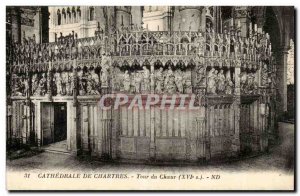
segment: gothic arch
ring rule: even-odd
[[[255,11],[257,12],[256,22],[261,26],[263,26],[264,31],[270,34],[270,40],[272,44],[272,51],[274,55],[275,59],[275,63],[277,67],[277,75],[278,81],[277,85],[279,90],[278,91],[279,96],[278,97],[278,105],[280,117],[282,113],[287,111],[287,61],[288,51],[290,47],[290,39],[294,39],[294,9],[292,6],[288,7],[276,6],[268,6],[266,7],[254,7],[254,9],[259,9]]]

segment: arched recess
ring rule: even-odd
[[[287,64],[287,101],[288,99],[287,106],[287,112],[285,117],[289,120],[294,120],[295,114],[295,72],[294,65],[295,67],[295,58],[294,54],[295,50],[294,45],[294,40],[292,39],[290,39],[290,43],[289,45],[290,47],[288,51]]]
[[[290,46],[290,39],[294,39],[294,7],[270,6],[266,6],[262,12],[265,13],[261,16],[256,18],[256,22],[260,22],[263,24],[263,30],[270,34],[270,39],[272,46],[272,50],[276,65],[277,71],[276,75],[277,81],[277,105],[278,113],[279,117],[283,117],[288,111],[287,103],[288,99],[287,88],[287,67],[288,53]],[[263,17],[263,22],[261,22],[262,17]]]

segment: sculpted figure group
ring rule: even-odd
[[[257,74],[254,72],[249,72],[243,71],[245,72],[242,72],[240,77],[241,91],[242,94],[257,94],[258,92],[258,87]]]
[[[129,93],[150,93],[152,84],[155,92],[155,93],[162,94],[162,93],[171,94],[177,93],[186,94],[192,93],[192,84],[191,77],[186,71],[174,70],[169,66],[166,70],[162,67],[159,68],[152,73],[150,71],[145,65],[142,69],[134,72],[130,72],[127,70],[120,74],[116,74],[111,78],[112,82],[109,80],[110,70],[104,67],[99,72],[94,69],[88,70],[83,70],[81,69],[77,71],[77,82],[74,77],[73,72],[69,71],[53,73],[52,90],[54,96],[72,96],[76,91],[80,95],[99,95],[101,92],[101,88],[112,86],[118,90]],[[29,89],[29,80],[24,77],[20,77],[14,76],[12,92],[12,96],[25,96],[29,94],[33,96],[43,96],[47,94],[49,84],[47,84],[48,80],[47,73],[34,73],[31,78],[31,89]],[[213,67],[207,72],[207,93],[211,95],[232,95],[234,92],[234,74],[229,70],[217,69]],[[256,72],[243,71],[240,75],[240,85],[242,94],[258,94],[258,81]],[[262,73],[262,80],[267,77],[265,73]],[[78,85],[74,85],[75,80]],[[150,81],[154,81],[153,85]]]
[[[13,76],[13,84],[12,95],[15,96],[26,96],[28,92],[29,88],[28,80],[23,76],[24,77],[18,77],[15,73]]]
[[[101,88],[107,88],[109,85],[109,70],[107,67],[103,67],[99,73],[94,69],[87,71],[80,70],[77,72],[78,82],[78,87],[79,95],[99,95],[101,92]]]
[[[78,70],[77,75],[78,87],[75,86],[74,81],[74,76],[73,72],[54,72],[52,80],[52,92],[54,96],[72,96],[78,88],[79,95],[96,95],[100,94],[101,88],[101,84],[106,87],[108,84],[108,70],[101,70],[101,77],[99,77],[99,74],[93,69],[89,71]],[[47,83],[48,79],[46,73],[34,73],[31,78],[31,90],[30,94],[33,96],[43,96],[47,94],[48,87]],[[27,79],[22,78],[15,81],[13,87],[13,96],[25,96],[27,91],[29,94],[29,84]]]
[[[183,72],[179,70],[173,71],[170,66],[166,71],[162,67],[161,67],[155,71],[153,75],[154,83],[154,87],[155,93],[161,94],[162,93],[166,93],[170,94],[177,93],[191,93],[192,89],[191,80],[185,78]],[[121,89],[125,92],[132,93],[145,93],[150,92],[151,88],[151,79],[150,81],[151,75],[150,70],[144,65],[143,70],[130,73],[126,70],[122,76],[123,89]]]
[[[234,81],[232,80],[230,71],[228,70],[225,76],[224,70],[219,70],[219,71],[214,68],[213,68],[208,72],[207,77],[207,93],[210,94],[214,95],[219,94],[224,94],[229,95],[233,94],[234,85]]]
[[[56,95],[59,96],[63,95],[70,96],[73,94],[74,85],[73,78],[73,73],[71,72],[64,72],[60,73],[58,72],[54,74],[53,80],[54,84],[55,84],[54,89]]]
[[[150,75],[151,77],[150,70],[145,66],[143,66],[143,70],[134,72],[130,74],[129,74],[128,70],[125,71],[122,78],[123,80],[123,90],[126,92],[131,93],[135,93],[150,92]]]

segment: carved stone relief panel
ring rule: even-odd
[[[31,91],[31,95],[36,96],[42,96],[46,95],[48,89],[47,84],[48,79],[47,77],[47,73],[41,72],[43,73],[35,73],[32,75],[31,84],[32,86]]]
[[[99,73],[102,72],[98,69],[92,68],[89,70],[85,68],[82,69],[80,69],[77,71],[78,83],[78,87],[79,95],[83,96],[84,95],[97,95],[101,93],[101,82],[105,80],[103,79],[108,76],[101,76],[101,81],[100,83],[100,78]]]
[[[242,71],[240,77],[241,93],[244,94],[258,94],[258,75],[257,71],[255,71],[246,69]]]
[[[207,93],[213,95],[223,95],[221,94],[231,95],[233,94],[234,86],[234,80],[233,75],[234,77],[233,71],[232,69],[224,68],[212,67],[207,69]]]

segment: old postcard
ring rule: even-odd
[[[294,7],[290,6],[89,6],[28,6],[6,6],[6,128],[6,177],[8,190],[210,190],[294,190],[294,145],[295,119],[294,70]]]

